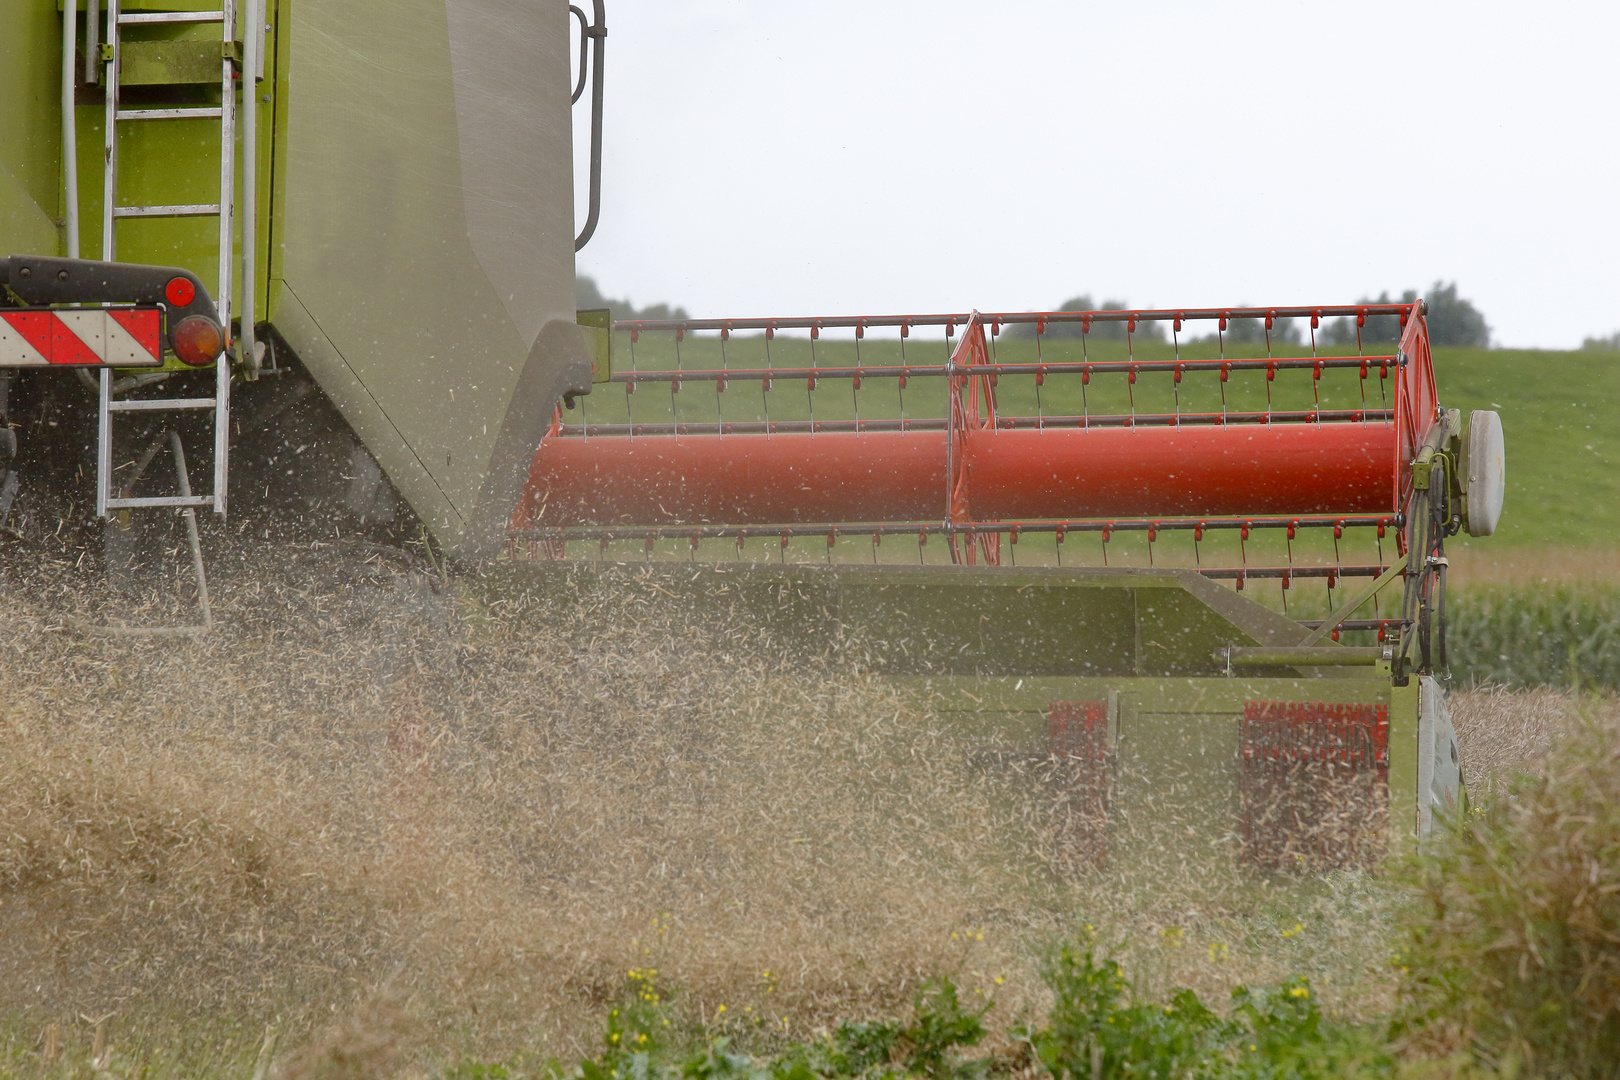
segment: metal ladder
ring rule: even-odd
[[[116,223],[122,219],[144,217],[214,217],[218,219],[218,274],[215,298],[222,325],[230,335],[232,302],[233,212],[238,81],[233,57],[237,26],[237,0],[223,0],[220,11],[123,13],[120,0],[107,0],[107,42],[98,50],[104,62],[103,83],[106,101],[102,225],[102,260],[116,261]],[[99,518],[121,509],[161,507],[209,507],[222,516],[226,511],[231,368],[228,352],[216,361],[216,387],[213,397],[142,399],[115,399],[112,368],[100,371],[96,509]],[[123,412],[163,412],[211,409],[214,420],[214,474],[211,494],[156,497],[113,495],[113,415]],[[124,27],[158,23],[218,23],[221,28],[221,103],[218,107],[122,108],[120,102],[121,45]],[[122,206],[118,200],[118,133],[122,124],[190,123],[202,118],[220,120],[220,193],[217,203]],[[260,33],[248,33],[243,67],[248,119],[244,132],[244,258],[248,271],[245,277],[245,345],[251,357],[253,179],[252,175],[253,101],[256,95]],[[96,0],[89,0],[87,42],[93,42],[98,20]],[[255,0],[247,0],[248,15],[259,9]],[[248,25],[255,31],[262,15]]]

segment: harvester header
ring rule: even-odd
[[[1057,842],[1072,862],[1099,864],[1138,841],[1173,791],[1208,811],[1209,845],[1260,871],[1364,864],[1381,856],[1391,820],[1422,829],[1460,798],[1461,778],[1445,708],[1444,537],[1493,532],[1502,500],[1502,440],[1495,413],[1460,414],[1440,407],[1422,301],[1406,304],[618,321],[610,394],[555,413],[513,521],[511,554],[544,560],[700,558],[665,584],[751,611],[780,637],[817,649],[840,637],[861,641],[871,670],[918,686],[997,754],[1052,754],[1067,763],[1070,814]]]
[[[610,379],[632,396],[639,386],[678,394],[683,385],[712,387],[718,405],[728,389],[759,398],[742,404],[746,417],[683,420],[568,423],[560,416],[535,459],[527,497],[516,518],[520,536],[551,541],[671,537],[944,535],[954,562],[1001,562],[1001,542],[1035,534],[1147,532],[1269,528],[1405,528],[1413,496],[1413,465],[1429,429],[1440,420],[1426,328],[1418,304],[1314,307],[633,321],[616,324],[633,352],[645,334],[671,336],[678,361],[667,368],[616,370]],[[1313,340],[1324,319],[1399,318],[1401,344],[1389,353],[1341,355],[1317,351]],[[1228,351],[1223,337],[1236,320],[1263,321],[1268,337],[1280,319],[1310,319],[1313,341],[1311,356]],[[1277,408],[1270,390],[1281,372],[1308,376],[1313,399],[1306,408]],[[941,415],[906,415],[903,399],[912,382],[935,383],[949,400]],[[803,384],[810,405],[804,418],[770,417],[771,389],[781,383]],[[718,338],[719,366],[690,367],[680,363],[679,344],[703,331]],[[812,364],[770,362],[771,344],[781,331],[807,333]],[[1350,407],[1324,407],[1316,388],[1329,373],[1347,374],[1360,392]],[[1175,341],[1173,356],[1136,356],[1135,337],[1151,324],[1168,324]],[[1219,410],[1182,408],[1184,382],[1199,375],[1217,380]],[[871,330],[897,331],[898,362],[863,362],[861,344]],[[1228,405],[1227,384],[1246,375],[1265,380],[1264,409]],[[1094,326],[1124,324],[1124,356],[1093,356],[1086,344]],[[906,345],[925,328],[944,332],[943,363],[907,358]],[[1107,376],[1125,386],[1126,411],[1093,411],[1090,388]],[[854,333],[844,362],[816,363],[815,343],[833,328]],[[1181,336],[1202,321],[1215,331],[1218,356],[1182,356]],[[1032,329],[1033,356],[1000,360],[996,340],[1011,327]],[[900,408],[890,415],[861,414],[862,388],[886,382]],[[814,416],[817,387],[847,385],[850,407],[835,417]],[[765,364],[730,363],[726,344],[739,332],[760,338]],[[1138,380],[1169,385],[1171,411],[1138,408]],[[1081,355],[1051,347],[1047,337],[1059,326],[1078,329]],[[1034,410],[1020,411],[1002,399],[1001,386],[1021,379]],[[1062,381],[1078,411],[1051,411],[1046,404]]]

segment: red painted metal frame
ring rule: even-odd
[[[1284,518],[1394,515],[1389,483],[1395,448],[1387,427],[1351,423],[1227,427],[994,430],[985,415],[973,416],[973,387],[968,387],[947,432],[777,433],[697,437],[554,439],[536,458],[530,482],[544,500],[527,523],[548,527],[681,526],[712,522],[758,529],[778,524],[891,523],[944,520],[956,526],[1002,521],[1176,517],[1266,516]]]
[[[974,312],[948,363],[950,416],[947,431],[945,460],[946,520],[959,527],[975,520],[969,504],[969,480],[973,467],[968,457],[975,433],[996,429],[997,419],[994,375],[974,373],[974,369],[988,365],[989,359],[983,324]],[[974,565],[981,553],[987,565],[998,565],[1000,561],[1000,533],[967,535],[965,545],[959,543],[959,535],[954,533],[948,537],[952,562]]]
[[[986,375],[1033,375],[1173,372],[1267,370],[1323,370],[1357,368],[1396,363],[1396,355],[1367,355],[1290,358],[1238,358],[1210,360],[1148,360],[1018,363],[985,363],[978,365]],[[907,364],[833,367],[784,367],[615,371],[608,380],[614,383],[773,380],[781,379],[906,378],[950,375],[950,365]]]
[[[1002,536],[1037,531],[1101,530],[1104,536],[1141,518],[1148,529],[1221,527],[1210,518],[1237,520],[1279,519],[1262,527],[1362,524],[1400,525],[1411,496],[1410,462],[1438,412],[1426,327],[1419,304],[1294,308],[1163,309],[1123,312],[1056,312],[779,319],[666,320],[619,323],[636,338],[642,332],[763,330],[853,328],[858,339],[870,327],[944,326],[949,337],[961,329],[946,365],[616,373],[615,380],[737,379],[944,376],[950,385],[948,418],[925,421],[810,421],[569,427],[557,420],[535,457],[525,498],[513,520],[514,535],[560,543],[564,539],[726,535],[866,534],[945,534],[954,562],[999,564]],[[1002,375],[1106,371],[1173,372],[1211,367],[1257,369],[1355,367],[1395,376],[1393,408],[1330,419],[1323,413],[1044,418],[1037,424],[998,415],[995,384]],[[1211,320],[1264,319],[1269,330],[1277,318],[1354,317],[1359,328],[1370,315],[1398,315],[1403,328],[1399,354],[1374,356],[1066,364],[992,364],[987,342],[1003,325],[1076,323],[1125,322],[1131,335],[1141,322]]]
[[[980,313],[976,312],[904,315],[825,316],[618,321],[615,328],[635,334],[645,331],[697,332],[712,331],[727,333],[743,330],[762,330],[768,333],[786,329],[845,329],[900,328],[903,336],[910,328],[944,326],[949,336],[976,315],[996,333],[1000,326],[1030,324],[1040,327],[1077,323],[1086,329],[1095,324],[1124,322],[1131,329],[1141,322],[1171,322],[1177,332],[1185,322],[1216,321],[1224,331],[1231,319],[1265,320],[1268,330],[1276,319],[1310,318],[1314,330],[1323,318],[1356,318],[1360,327],[1368,316],[1387,315],[1406,316],[1415,308],[1412,303],[1258,308],[1252,307],[1023,312]]]
[[[1405,508],[1410,503],[1412,475],[1409,467],[1403,474],[1401,468],[1415,458],[1432,424],[1440,418],[1441,413],[1435,381],[1427,326],[1420,310],[1414,305],[1412,311],[1401,315],[1403,332],[1400,349],[1405,361],[1397,370],[1395,407],[1398,433],[1395,485],[1397,505]]]
[[[1248,701],[1240,725],[1240,826],[1245,864],[1268,873],[1369,865],[1381,853],[1388,813],[1389,724],[1388,705],[1274,701]]]
[[[1065,796],[1055,839],[1059,859],[1075,867],[1100,868],[1106,858],[1110,776],[1114,756],[1108,736],[1105,703],[1098,701],[1054,701],[1049,704],[1047,715],[1049,753],[1057,760]]]
[[[1066,428],[1091,428],[1182,427],[1324,423],[1388,424],[1395,418],[1392,410],[1312,410],[1302,411],[1203,413],[1163,413],[1047,415],[1036,417],[997,416],[997,430],[1048,430]],[[909,418],[902,420],[733,421],[571,425],[561,423],[552,434],[563,437],[665,436],[806,433],[870,433],[890,431],[945,431],[949,424],[948,418]]]
[[[1106,541],[1112,533],[1148,531],[1151,541],[1159,532],[1193,531],[1197,540],[1207,531],[1238,530],[1245,540],[1254,529],[1315,528],[1376,528],[1381,539],[1387,528],[1399,524],[1397,515],[1372,515],[1227,518],[1196,518],[1041,520],[978,522],[960,525],[937,521],[906,521],[747,526],[729,525],[624,525],[592,526],[579,529],[533,526],[513,530],[512,535],[520,539],[580,540],[601,537],[610,540],[639,539],[688,539],[832,536],[890,536],[972,534],[991,532],[1006,534],[1015,545],[1020,534],[1055,533],[1060,544],[1067,533],[1100,532]]]

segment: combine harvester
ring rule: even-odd
[[[1501,427],[1494,413],[1444,411],[1436,391],[1422,304],[627,322],[573,309],[574,255],[597,221],[604,21],[563,5],[460,0],[402,6],[352,0],[93,0],[77,11],[29,0],[9,13],[0,94],[9,102],[61,99],[63,109],[9,109],[0,143],[0,242],[16,253],[0,265],[0,408],[12,421],[0,450],[0,521],[27,473],[66,489],[93,475],[95,515],[113,521],[138,508],[225,509],[230,462],[249,474],[248,499],[290,473],[294,490],[354,518],[385,516],[395,491],[445,550],[467,564],[502,559],[533,582],[606,570],[608,557],[659,558],[643,572],[808,647],[856,641],[872,670],[926,692],[990,759],[1029,755],[1062,761],[1067,808],[1058,846],[1078,866],[1128,859],[1134,841],[1210,850],[1260,872],[1370,864],[1460,798],[1461,776],[1443,694],[1446,535],[1493,531],[1503,499]],[[573,228],[571,109],[591,70],[590,216],[577,237]],[[1399,321],[1398,349],[1318,352],[1315,331],[1327,319]],[[1327,612],[1296,593],[1292,615],[1252,599],[1260,583],[1326,585]],[[1287,319],[1310,320],[1312,351],[1271,347]],[[191,492],[185,445],[213,476],[207,492]],[[1227,342],[1239,325],[1265,328],[1265,348]],[[173,453],[175,481],[145,475],[160,452]],[[714,416],[678,415],[699,387]],[[570,10],[578,20],[579,79],[571,78]],[[1284,385],[1308,386],[1309,403],[1281,406]],[[1169,327],[1174,346],[1142,344],[1152,327]],[[1137,565],[1105,564],[1134,541]],[[1179,542],[1191,566],[1161,556]]]

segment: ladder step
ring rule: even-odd
[[[224,22],[224,11],[209,11],[207,12],[169,12],[120,14],[117,22],[121,25],[155,24],[166,23],[189,23]]]
[[[106,501],[106,505],[109,509],[124,508],[134,508],[212,506],[214,501],[212,496],[204,495],[187,496],[119,498],[109,497]]]
[[[118,121],[203,118],[222,118],[222,109],[218,107],[197,107],[195,108],[137,109],[118,110],[115,117]]]
[[[116,218],[153,217],[216,216],[220,214],[221,208],[219,204],[181,204],[173,205],[115,207],[112,214]]]
[[[217,403],[216,398],[189,398],[187,399],[160,399],[114,400],[108,404],[109,411],[118,412],[215,409]]]

